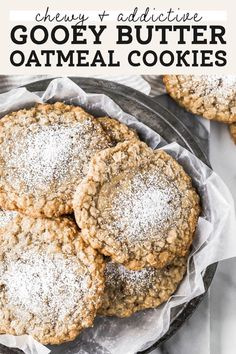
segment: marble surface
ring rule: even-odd
[[[236,266],[236,258],[231,260],[223,261],[219,266],[215,277],[209,292],[192,316],[177,332],[174,336],[158,349],[153,351],[152,354],[235,354],[236,342],[236,320],[235,316],[236,310],[236,299],[235,295],[236,283],[236,279],[234,275],[234,270]]]

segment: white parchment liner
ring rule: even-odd
[[[167,303],[154,310],[148,310],[140,312],[127,319],[105,318],[97,318],[93,328],[87,329],[81,334],[73,345],[73,350],[69,353],[78,354],[132,354],[149,346],[165,334],[169,327],[171,319],[170,312],[172,308],[185,303],[204,292],[204,286],[202,278],[202,273],[208,265],[218,261],[236,256],[236,239],[235,235],[236,225],[234,205],[230,192],[220,178],[210,169],[197,158],[176,143],[173,143],[162,147],[180,163],[191,177],[200,194],[203,207],[202,216],[199,220],[197,230],[188,264],[188,271],[178,290]],[[158,148],[161,138],[158,134],[125,112],[107,96],[100,94],[87,94],[68,78],[54,79],[49,85],[45,92],[31,93],[24,88],[16,89],[0,95],[0,117],[11,111],[32,106],[37,102],[46,102],[65,101],[72,104],[80,105],[96,116],[109,115],[136,129],[144,141],[153,148]],[[5,335],[0,335],[0,343],[21,349],[27,354],[48,354],[50,350],[36,342],[29,336],[23,336],[17,337]],[[60,353],[67,354],[67,345],[60,349]]]

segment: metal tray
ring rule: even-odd
[[[110,97],[126,112],[132,115],[157,132],[169,143],[175,141],[187,149],[209,166],[208,151],[208,132],[198,119],[178,106],[169,96],[163,95],[151,98],[143,94],[138,91],[116,83],[104,80],[89,78],[71,77],[72,80],[88,93],[103,93]],[[137,354],[145,354],[149,353],[173,335],[181,326],[185,321],[195,310],[203,298],[205,294],[195,298],[187,304],[177,307],[173,313],[169,330],[166,334],[155,343],[147,349]],[[58,346],[49,346],[53,354],[71,354],[76,353],[75,347],[79,340]],[[216,263],[209,266],[205,271],[203,278],[206,291],[207,292],[216,271],[217,265]],[[27,90],[34,92],[44,91],[52,79],[48,79],[26,85]],[[14,354],[23,353],[22,351],[5,347],[0,344],[0,354]]]

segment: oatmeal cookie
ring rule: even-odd
[[[154,308],[167,301],[174,292],[185,274],[187,266],[187,257],[176,258],[173,263],[162,269],[158,269],[149,267],[138,271],[129,270],[124,266],[110,261],[106,264],[105,273],[105,291],[103,296],[102,305],[98,312],[100,315],[107,316],[127,317],[138,311],[150,308]]]
[[[183,169],[173,158],[163,151],[154,151],[142,142],[131,141],[120,143],[115,147],[107,149],[95,155],[91,161],[88,174],[76,191],[73,202],[76,221],[82,230],[82,238],[103,254],[111,257],[113,261],[120,263],[132,270],[138,270],[148,266],[161,268],[168,264],[177,256],[185,256],[191,243],[200,211],[199,197],[192,185],[190,177],[185,173]]]
[[[231,124],[229,127],[230,133],[232,138],[236,145],[236,124]]]
[[[52,217],[72,213],[72,197],[75,187],[87,173],[88,164],[93,154],[111,145],[109,138],[98,121],[79,107],[71,106],[59,102],[54,104],[40,104],[30,109],[26,109],[11,113],[0,120],[0,206],[5,209],[16,210],[33,217],[45,216]]]
[[[14,211],[8,211],[0,208],[0,228],[6,227],[9,224],[14,223],[14,221],[18,214],[18,212]]]
[[[115,145],[120,142],[123,142],[128,140],[137,139],[139,140],[138,135],[135,131],[129,128],[124,124],[115,119],[108,117],[99,117],[98,119],[106,133],[107,133],[114,145]]]
[[[101,304],[101,298],[104,288],[104,262],[101,256],[89,246],[84,243],[75,223],[67,218],[55,219],[35,219],[19,215],[14,219],[14,223],[0,230],[0,332],[15,335],[29,334],[43,344],[57,344],[74,339],[82,329],[92,325],[96,312]]]
[[[173,99],[186,109],[194,114],[200,115],[207,119],[220,121],[229,124],[236,121],[236,76],[227,76],[205,75],[196,76],[194,75],[164,75],[164,83],[168,92]]]

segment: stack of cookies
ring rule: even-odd
[[[236,76],[230,75],[226,76],[206,75],[194,76],[196,75],[165,75],[163,79],[167,91],[175,101],[189,111],[210,120],[215,120],[227,124],[231,135],[236,145]]]
[[[188,256],[200,212],[199,196],[193,187],[191,179],[174,159],[162,150],[155,151],[139,140],[137,133],[118,121],[108,117],[95,118],[81,108],[59,102],[54,104],[41,104],[9,114],[0,120],[0,332],[15,335],[29,334],[43,344],[57,344],[74,339],[83,329],[92,325],[96,315],[126,317],[140,310],[156,307],[167,300],[175,291],[186,271]]]

